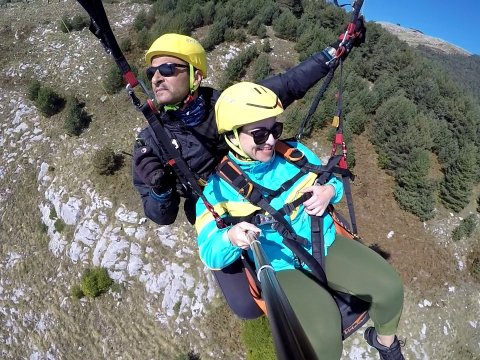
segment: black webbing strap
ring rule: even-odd
[[[101,0],[77,0],[90,16],[91,22],[89,29],[101,42],[106,51],[113,57],[125,80],[132,88],[137,86],[139,83],[132,71],[118,44],[111,28]]]
[[[192,172],[181,155],[178,149],[175,148],[171,142],[171,139],[165,128],[162,126],[159,113],[155,108],[152,101],[148,100],[140,109],[147,120],[155,136],[153,138],[157,146],[162,150],[160,153],[166,155],[164,162],[172,168],[182,184],[187,191],[191,191],[196,197],[201,198],[207,208],[213,215],[218,227],[222,229],[225,225],[220,217],[215,211],[213,207],[206,198],[203,193],[203,189],[199,184],[200,178],[192,173]]]
[[[311,232],[312,236],[311,240],[312,244],[312,255],[320,265],[323,269],[325,264],[324,263],[325,258],[324,253],[324,237],[323,230],[324,214],[320,217],[316,216],[310,216],[311,222]]]
[[[272,207],[267,199],[263,196],[262,192],[258,189],[256,184],[249,180],[245,174],[231,161],[222,161],[217,168],[217,174],[226,181],[242,196],[248,201],[262,209],[275,219],[274,229],[284,237],[290,238],[304,245],[307,245],[307,240],[297,235],[291,226],[283,217],[281,213]]]

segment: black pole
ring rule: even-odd
[[[262,296],[265,301],[267,309],[268,317],[276,350],[277,358],[281,360],[314,360],[318,359],[310,343],[284,292],[279,283],[274,270],[270,264],[266,255],[263,250],[259,241],[252,237],[250,245],[254,255],[258,278],[262,286]]]

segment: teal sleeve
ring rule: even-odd
[[[221,269],[231,264],[241,256],[242,249],[231,244],[228,238],[227,232],[229,227],[221,229],[217,227],[215,220],[206,207],[202,200],[198,200],[196,208],[197,220],[195,225],[197,232],[197,242],[199,250],[199,254],[202,261],[209,269]],[[209,185],[204,192],[209,202],[214,206],[218,201],[209,190]]]
[[[326,184],[331,185],[333,186],[335,190],[335,194],[330,201],[331,204],[335,204],[339,202],[341,199],[343,195],[344,191],[344,187],[342,181],[337,178],[336,176],[332,176]]]

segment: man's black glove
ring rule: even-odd
[[[350,23],[347,26],[344,32],[340,34],[338,40],[333,43],[323,51],[324,54],[328,60],[331,60],[337,58],[345,59],[353,47],[359,46],[365,42],[366,29],[363,16],[359,16],[354,24]],[[345,42],[342,41],[345,39]]]
[[[351,36],[352,40],[352,45],[355,47],[361,46],[360,45],[365,42],[366,33],[366,29],[364,20],[363,16],[359,16],[354,25],[355,25]],[[339,40],[342,40],[345,33],[341,35],[340,36]],[[346,32],[349,28],[349,26],[354,26],[349,24],[347,27]]]
[[[153,189],[158,193],[165,191],[167,188],[168,184],[166,184],[167,176],[161,159],[153,153],[151,147],[147,146],[140,146],[135,149],[133,158],[135,171],[142,182]]]

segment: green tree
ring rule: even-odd
[[[303,12],[303,8],[302,1],[300,0],[279,0],[276,2],[280,5],[281,9],[282,7],[287,9],[298,18],[300,18]]]
[[[254,58],[258,56],[258,53],[255,46],[251,46],[238,54],[236,57],[229,61],[225,70],[219,83],[219,88],[224,89],[241,79],[244,75],[247,67],[252,62]]]
[[[133,25],[134,28],[137,32],[140,31],[145,28],[146,29],[150,28],[149,27],[149,25],[147,19],[148,18],[146,9],[145,11],[143,8],[137,15],[134,20]]]
[[[363,109],[360,105],[355,105],[344,117],[345,123],[349,128],[353,134],[358,135],[364,132],[366,124],[368,123],[368,118]]]
[[[271,26],[274,20],[279,17],[281,12],[280,9],[279,5],[275,2],[274,1],[270,1],[261,9],[259,13],[261,18],[262,23],[268,26]]]
[[[193,28],[197,28],[203,25],[204,23],[204,18],[202,14],[202,8],[200,4],[196,3],[192,7],[189,13],[189,17],[191,24]]]
[[[215,46],[223,42],[224,38],[224,33],[228,26],[228,21],[225,19],[219,21],[215,21],[210,28],[207,37],[201,42],[206,51],[210,51],[214,49]]]
[[[476,156],[477,148],[472,144],[467,144],[465,148],[461,149],[458,155],[445,170],[445,176],[441,186],[440,197],[443,204],[448,208],[456,212],[461,211],[469,202],[471,195],[474,179],[476,172]]]
[[[303,33],[301,33],[295,46],[295,50],[299,53],[299,57],[301,61],[305,60],[308,57],[314,53],[319,51],[319,49],[323,49],[331,40],[335,38],[334,34],[330,30],[313,25],[309,25],[304,28]]]
[[[427,178],[430,165],[429,156],[428,152],[422,149],[416,148],[410,156],[410,160],[396,176],[397,184],[394,191],[394,195],[400,207],[418,216],[423,221],[433,218],[434,213],[435,203],[434,190],[435,184]]]
[[[215,10],[215,5],[214,1],[207,1],[209,2],[205,3],[203,7],[201,12],[203,20],[203,24],[206,25],[212,24],[214,20]]]
[[[272,70],[269,62],[269,58],[267,54],[263,53],[262,52],[254,62],[253,61],[252,81],[257,83],[266,78],[270,75]]]
[[[283,39],[294,41],[296,41],[297,29],[299,25],[299,21],[291,11],[285,10],[278,18],[273,21],[272,25],[276,36]]]

